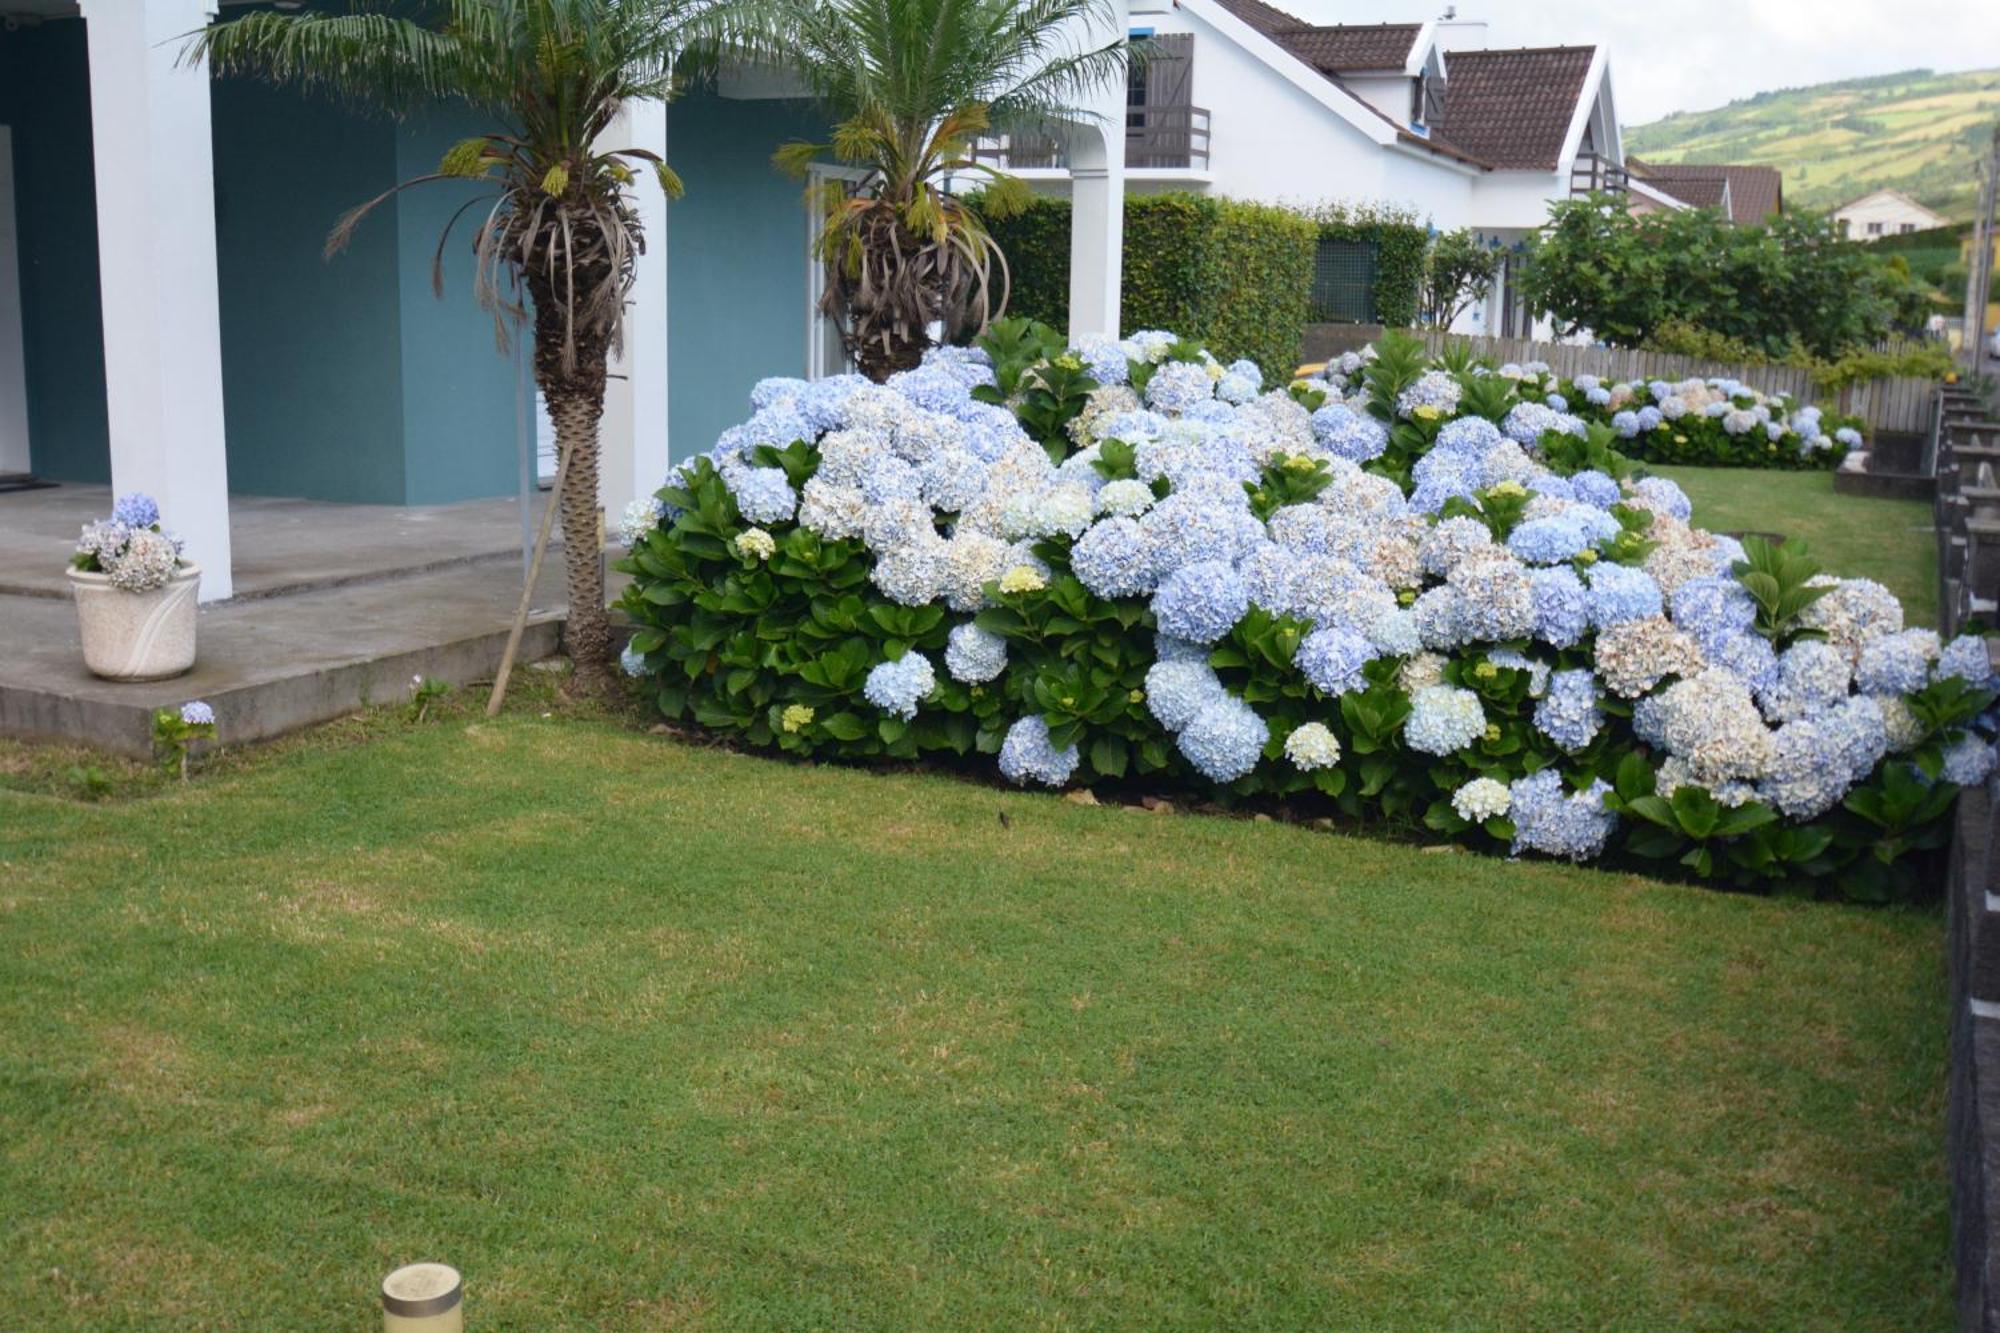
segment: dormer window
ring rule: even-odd
[[[1444,92],[1443,80],[1427,70],[1412,80],[1412,94],[1410,114],[1410,123],[1413,128],[1436,127],[1442,119]]]

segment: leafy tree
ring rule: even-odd
[[[1424,310],[1427,321],[1436,327],[1447,328],[1467,309],[1486,299],[1501,265],[1500,252],[1479,246],[1469,228],[1461,228],[1435,236],[1426,259],[1424,290]]]
[[[519,321],[532,318],[534,372],[554,424],[563,460],[560,504],[567,571],[570,644],[581,690],[601,689],[607,680],[608,626],[599,556],[599,435],[609,357],[620,339],[624,304],[644,237],[628,190],[642,172],[671,197],[680,194],[680,181],[657,155],[638,148],[601,149],[597,143],[626,99],[662,99],[671,92],[676,52],[716,12],[690,0],[445,0],[424,9],[424,23],[373,11],[359,3],[347,15],[259,11],[210,26],[191,39],[188,61],[206,61],[216,75],[251,75],[399,116],[427,103],[458,103],[490,117],[493,129],[450,147],[435,172],[401,183],[343,215],[326,242],[329,255],[339,251],[370,212],[402,189],[433,181],[471,179],[491,186],[490,204],[474,232],[475,294],[494,317],[503,346]]]
[[[1524,281],[1528,300],[1552,315],[1561,333],[1587,330],[1616,345],[1640,345],[1665,323],[1680,321],[1780,356],[1797,347],[1822,357],[1883,339],[1896,324],[1902,291],[1910,284],[1862,246],[1839,239],[1826,219],[1809,215],[1784,215],[1765,227],[1731,225],[1712,210],[1689,210],[1634,216],[1614,197],[1597,195],[1552,204],[1549,224],[1536,242]]]
[[[1026,204],[1029,192],[1019,180],[973,159],[976,140],[992,132],[1050,133],[1062,123],[1093,119],[1079,104],[1089,92],[1122,77],[1126,58],[1122,39],[1097,48],[1077,40],[1086,26],[1108,24],[1111,10],[1100,0],[756,0],[734,38],[745,56],[798,71],[838,119],[828,144],[789,142],[774,155],[778,165],[799,175],[824,155],[867,170],[859,185],[830,181],[815,201],[823,219],[814,247],[828,274],[822,310],[841,324],[845,344],[863,372],[878,380],[918,362],[937,323],[949,338],[1005,308],[1005,262],[980,215],[945,189],[950,177],[971,178],[984,186],[983,210],[999,217]]]

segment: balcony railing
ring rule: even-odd
[[[1210,160],[1210,113],[1206,108],[1179,105],[1128,107],[1125,140],[1126,169],[1207,169]],[[984,139],[975,147],[974,158],[1008,170],[1061,169],[1069,166],[1064,141],[1054,135],[1018,134]]]
[[[1573,163],[1569,190],[1573,197],[1597,193],[1623,194],[1629,192],[1629,174],[1623,166],[1592,153],[1580,153]]]

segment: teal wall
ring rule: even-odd
[[[781,143],[796,139],[823,141],[829,132],[824,116],[808,101],[730,100],[707,93],[692,93],[668,107],[668,158],[686,185],[686,195],[668,209],[669,425],[672,457],[681,460],[708,449],[723,430],[748,416],[748,391],[765,376],[803,374],[805,366],[807,221],[802,182],[773,168],[770,155]]]
[[[433,293],[433,264],[442,231],[462,206],[492,192],[475,182],[429,182],[398,195],[394,224],[398,238],[402,377],[402,426],[406,447],[405,503],[420,504],[517,493],[519,481],[515,358],[497,348],[493,318],[473,300],[472,239],[489,206],[475,203],[458,219],[444,248],[443,298]],[[414,117],[396,127],[394,172],[398,180],[434,172],[445,150],[458,140],[493,128],[490,122],[467,111],[439,111]],[[531,445],[535,422],[525,422]],[[534,400],[530,388],[526,402],[531,414]]]
[[[34,471],[55,480],[108,482],[108,448],[85,33],[82,20],[67,19],[0,32],[0,120],[12,130],[31,456]]]
[[[212,92],[219,288],[229,480],[233,492],[400,504],[405,498],[405,448],[400,406],[403,387],[395,293],[400,279],[396,219],[392,206],[365,221],[346,250],[328,260],[322,253],[328,231],[345,210],[386,188],[394,163],[394,130],[387,121],[360,120],[322,101],[308,101],[253,80],[216,80]]]

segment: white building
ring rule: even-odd
[[[1897,190],[1885,188],[1873,191],[1841,205],[1832,211],[1830,215],[1841,235],[1860,241],[1945,226],[1950,220]]]
[[[1593,45],[1508,50],[1487,47],[1483,23],[1315,25],[1257,0],[1131,0],[1132,35],[1149,40],[1150,59],[1134,69],[1127,97],[1126,184],[1129,191],[1193,190],[1274,203],[1375,202],[1409,207],[1440,231],[1470,226],[1488,245],[1511,256],[1487,303],[1460,318],[1459,331],[1525,336],[1530,322],[1510,283],[1525,236],[1545,222],[1550,203],[1595,189],[1625,189],[1623,155],[1606,50]],[[990,154],[1042,189],[1066,190],[1060,155],[1045,143],[995,141]],[[1662,195],[1659,207],[1682,206]]]

